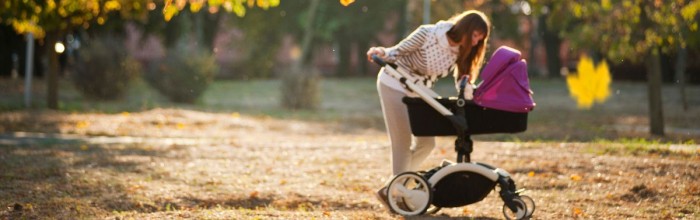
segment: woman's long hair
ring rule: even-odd
[[[457,67],[454,78],[458,80],[465,75],[470,75],[470,83],[474,83],[478,76],[479,70],[483,62],[486,50],[487,43],[490,33],[491,26],[490,22],[484,13],[476,10],[468,10],[451,18],[450,21],[454,23],[454,26],[447,32],[447,36],[454,42],[460,42],[458,58],[457,59]],[[474,31],[481,31],[484,35],[484,39],[479,41],[477,45],[472,46],[472,35]]]

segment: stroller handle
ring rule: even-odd
[[[387,62],[383,59],[380,57],[376,55],[378,54],[372,54],[372,61],[382,67],[386,66]]]
[[[381,66],[384,67],[387,63],[381,58],[375,54],[371,55],[371,57],[374,63],[376,63]]]
[[[390,63],[387,62],[375,54],[374,53],[371,57],[374,63],[375,63],[381,66],[381,67],[390,66],[395,69],[398,67],[396,64]]]

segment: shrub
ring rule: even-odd
[[[79,51],[72,75],[73,84],[82,95],[90,99],[103,100],[115,100],[123,97],[127,90],[130,82],[139,74],[141,67],[139,63],[134,59],[127,55],[122,42],[115,38],[106,36],[95,38]]]
[[[153,61],[149,66],[149,70],[145,75],[145,80],[154,88],[171,101],[182,103],[193,103],[202,95],[212,81],[217,70],[217,68],[213,54],[198,48],[193,48],[181,43],[173,49],[168,50],[165,57],[161,60]]]
[[[281,103],[283,107],[290,109],[317,109],[320,102],[319,94],[320,78],[318,71],[312,68],[291,68],[289,72],[283,73],[281,77]]]

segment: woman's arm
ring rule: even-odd
[[[388,62],[395,62],[398,57],[408,54],[419,49],[425,42],[428,38],[429,31],[425,26],[421,26],[411,33],[411,34],[396,45],[392,47],[388,48],[380,47],[373,47],[368,50],[367,54],[370,61],[371,59],[371,55],[378,55]]]

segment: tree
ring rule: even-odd
[[[337,70],[337,74],[343,76],[351,75],[350,63],[352,52],[352,46],[354,45],[360,50],[369,48],[371,42],[376,40],[375,38],[378,32],[384,31],[385,25],[389,16],[398,16],[406,3],[405,1],[377,1],[367,0],[365,1],[358,1],[345,7],[341,7],[337,4],[320,4],[317,22],[318,31],[314,36],[322,42],[330,42],[337,45],[337,52],[339,61]],[[366,61],[365,54],[361,50],[357,58],[359,70],[354,72],[366,73]]]
[[[70,1],[57,1],[53,0],[43,1],[33,1],[9,0],[0,5],[0,20],[5,23],[12,25],[17,32],[21,34],[26,33],[32,33],[39,39],[43,38],[47,49],[46,53],[49,58],[49,63],[47,83],[47,106],[52,109],[58,109],[58,77],[59,66],[57,54],[53,51],[54,45],[62,34],[77,28],[87,28],[92,25],[99,24],[104,24],[108,14],[114,12],[118,12],[126,16],[133,18],[138,18],[144,15],[147,10],[148,5],[153,3],[147,0],[92,0]]]
[[[700,0],[675,0],[668,3],[657,0],[629,0],[615,1],[605,0],[592,2],[584,1],[530,0],[536,9],[549,8],[545,11],[565,12],[574,16],[549,16],[546,22],[551,27],[557,27],[563,37],[572,40],[572,46],[579,48],[588,48],[600,52],[609,59],[615,61],[621,60],[642,61],[646,64],[649,93],[650,133],[657,135],[664,135],[664,127],[661,94],[661,85],[662,81],[660,63],[660,55],[664,53],[683,52],[685,48],[698,48],[698,21],[700,6]]]
[[[111,13],[118,13],[121,18],[141,20],[146,19],[148,11],[157,8],[154,0],[49,0],[43,1],[5,0],[0,7],[0,22],[10,24],[19,34],[32,33],[38,38],[44,40],[49,58],[49,68],[47,82],[47,107],[53,109],[58,109],[58,77],[59,66],[57,54],[53,52],[53,46],[64,33],[81,28],[86,29],[91,26],[104,24]],[[234,0],[166,0],[163,12],[166,22],[189,5],[189,10],[196,12],[206,6],[210,12],[215,13],[221,8],[228,12],[232,12],[239,16],[245,16],[246,6],[250,8],[254,7],[267,8],[279,5],[279,0],[258,0],[254,1]]]

